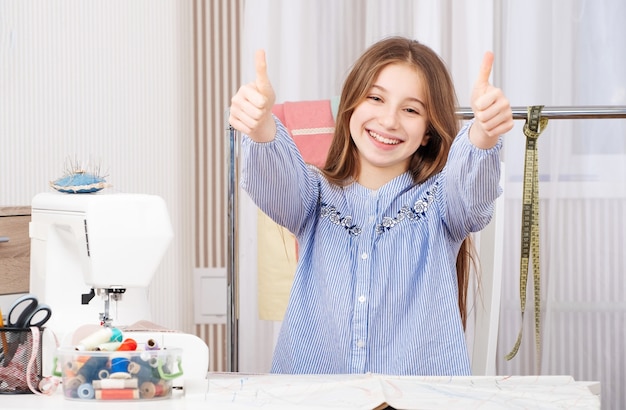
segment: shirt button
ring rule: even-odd
[[[361,254],[361,258],[364,260],[368,258],[368,254],[365,252]]]
[[[357,343],[357,347],[359,348],[363,348],[365,344],[363,340],[359,340]]]
[[[358,299],[359,302],[362,303],[366,301],[366,297],[363,295],[361,295]]]

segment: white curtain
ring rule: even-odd
[[[386,36],[397,34],[415,38],[434,48],[448,64],[456,85],[460,106],[469,107],[469,95],[484,51],[493,50],[496,57],[492,81],[504,89],[513,106],[541,105],[558,106],[626,105],[626,47],[622,46],[626,33],[626,6],[621,0],[483,1],[371,0],[257,0],[245,2],[244,18],[242,82],[252,81],[254,49],[266,48],[269,74],[275,88],[278,102],[329,98],[340,93],[341,84],[353,61],[368,45]],[[626,229],[626,120],[552,120],[539,140],[541,216],[542,318],[542,368],[535,367],[532,289],[530,282],[522,346],[517,356],[509,362],[502,358],[512,347],[521,325],[519,301],[519,276],[522,174],[524,157],[523,121],[517,121],[515,129],[506,136],[504,155],[507,173],[505,178],[506,212],[503,289],[498,358],[498,374],[571,374],[578,380],[599,380],[602,384],[602,401],[612,409],[626,406],[623,345],[626,320],[626,283],[619,275],[626,270],[626,259],[622,251]],[[241,307],[240,312],[240,371],[267,371],[279,324],[256,320],[255,244],[255,208],[241,195],[241,223],[247,227],[240,234]]]
[[[626,233],[626,119],[553,119],[539,138],[540,188],[540,230],[541,316],[542,320],[540,365],[536,364],[535,347],[533,281],[529,282],[523,342],[517,357],[508,362],[503,358],[512,348],[521,325],[519,292],[521,208],[522,182],[525,141],[521,120],[507,137],[505,147],[507,209],[502,303],[497,371],[502,374],[568,374],[579,380],[597,380],[601,382],[603,408],[624,408],[626,404],[626,382],[624,346],[626,323],[625,282],[626,260],[623,250]],[[550,2],[533,0],[524,2],[504,1],[501,12],[501,39],[505,61],[501,84],[515,106],[532,105],[585,107],[604,105],[626,106],[626,24],[626,3],[620,0],[586,1],[555,0]]]

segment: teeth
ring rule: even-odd
[[[399,144],[399,141],[394,139],[389,139],[382,136],[374,132],[370,131],[369,134],[376,140],[382,143],[391,145],[395,145]]]

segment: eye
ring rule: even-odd
[[[420,112],[417,110],[413,108],[406,108],[405,111],[410,114],[419,115],[420,115]]]
[[[373,101],[378,102],[379,102],[383,100],[378,96],[374,95],[370,95],[366,98]]]

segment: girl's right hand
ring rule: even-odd
[[[231,100],[231,106],[229,112],[229,121],[230,125],[239,131],[247,135],[253,140],[257,142],[268,142],[274,139],[276,132],[276,126],[272,113],[272,109],[275,102],[275,94],[267,74],[267,68],[264,50],[258,50],[255,55],[255,61],[256,77],[255,81],[241,87],[236,94]]]

